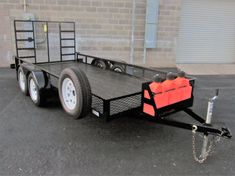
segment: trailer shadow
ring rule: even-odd
[[[64,112],[62,107],[57,90],[54,90],[49,92],[45,106],[42,108],[48,111],[63,112],[63,114],[61,114],[59,119],[58,116],[53,116],[53,118],[57,118],[57,120],[66,121],[66,130],[72,132],[70,133],[77,133],[76,129],[80,128],[81,123],[87,130],[96,131],[95,133],[102,134],[95,137],[99,138],[107,140],[122,141],[130,140],[133,141],[139,141],[139,140],[147,142],[149,141],[149,138],[155,139],[156,138],[164,143],[165,142],[174,140],[174,136],[178,133],[180,134],[183,130],[182,129],[178,130],[177,128],[173,128],[152,122],[147,120],[142,116],[137,113],[139,112],[131,113],[124,113],[114,118],[107,122],[104,118],[99,118],[92,114],[91,113],[85,117],[79,120],[75,120]],[[168,118],[184,120],[189,120],[186,118],[184,113],[178,113],[170,116]],[[73,136],[77,136],[76,134]]]
[[[44,106],[42,107],[48,109],[53,109],[62,108],[62,106],[60,102],[59,95],[58,91],[54,89],[50,90],[47,92],[47,98]]]

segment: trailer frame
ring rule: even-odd
[[[228,128],[216,128],[209,124],[205,124],[205,119],[195,113],[189,108],[193,106],[193,91],[190,99],[171,105],[165,108],[159,109],[154,108],[157,115],[154,118],[141,112],[143,108],[143,102],[148,101],[150,104],[155,105],[152,95],[150,100],[144,100],[143,90],[146,89],[151,93],[148,86],[151,80],[153,75],[158,74],[164,79],[167,73],[167,72],[126,63],[125,62],[108,59],[76,52],[76,47],[75,22],[42,21],[15,20],[14,23],[16,50],[15,64],[16,74],[19,67],[22,67],[26,75],[31,72],[33,72],[39,84],[41,89],[49,89],[56,86],[51,84],[50,82],[52,78],[58,79],[59,75],[45,68],[44,66],[50,64],[73,63],[86,65],[90,67],[95,67],[91,65],[93,60],[101,60],[110,65],[118,64],[124,66],[124,72],[115,74],[125,75],[135,79],[141,79],[142,83],[142,89],[133,93],[107,99],[99,95],[92,93],[92,100],[97,99],[97,103],[102,102],[100,106],[102,110],[97,110],[96,107],[92,107],[92,111],[96,116],[104,118],[108,121],[121,115],[124,113],[132,113],[138,112],[138,115],[143,116],[152,121],[170,126],[191,130],[195,130],[206,135],[210,134],[220,136],[220,137],[231,138],[232,136]],[[52,61],[50,55],[49,38],[49,30],[46,31],[47,45],[48,60],[40,63],[37,59],[37,52],[35,34],[35,23],[42,23],[47,25],[48,28],[49,23],[54,23],[59,25],[60,51],[60,57],[58,61]],[[129,98],[139,96],[139,103],[131,107],[132,101],[130,104],[130,108],[112,113],[110,112],[113,108],[112,103],[116,101],[125,101]],[[167,119],[166,117],[179,111],[183,111],[201,124],[199,125],[186,123]],[[28,30],[17,30],[17,23],[27,23],[32,24],[32,29]],[[18,33],[33,33],[32,37],[21,39],[18,38]],[[33,42],[33,47],[19,47],[18,42]],[[62,46],[62,40],[69,40],[74,41],[74,46]],[[19,52],[21,50],[33,51],[34,55],[21,56]],[[62,24],[72,24],[72,30],[66,30],[62,29]],[[67,48],[69,47],[74,49],[74,53],[63,53],[63,48]],[[73,38],[63,38],[61,33],[73,33]],[[191,86],[194,87],[195,82],[195,78],[189,76]],[[73,60],[64,60],[63,57],[74,55]],[[111,66],[105,70],[101,70],[99,72],[112,71]],[[124,102],[120,102],[121,105]]]

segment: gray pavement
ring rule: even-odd
[[[35,107],[32,103],[29,97],[24,96],[19,90],[15,77],[15,71],[8,69],[0,69],[0,175],[4,176],[11,175],[55,175],[59,176],[80,175],[139,175],[143,176],[148,175],[235,175],[235,144],[234,139],[230,140],[223,140],[217,144],[213,153],[204,164],[199,164],[194,161],[192,157],[191,132],[176,128],[155,124],[136,117],[123,117],[108,123],[105,122],[92,116],[76,121],[69,117],[62,109],[57,99],[53,100],[48,107],[44,108]],[[199,76],[195,92],[195,104],[193,109],[201,115],[206,115],[207,99],[213,95],[213,89],[217,87],[222,88],[219,99],[216,103],[213,122],[219,125],[227,124],[231,131],[235,132],[235,76]],[[184,113],[178,113],[169,118],[188,120]]]

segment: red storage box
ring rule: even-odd
[[[178,90],[179,89],[173,89],[175,90],[171,90],[167,92],[168,94],[168,105],[174,104],[180,101],[180,96]]]
[[[150,99],[150,96],[147,90],[144,90],[144,98],[149,99]]]
[[[154,99],[156,106],[158,109],[164,107],[168,105],[168,98],[167,93],[163,92],[162,93],[156,94],[154,97]]]
[[[187,99],[191,98],[192,91],[192,87],[191,87],[188,79],[179,77],[175,79],[175,85],[177,86],[178,90],[179,99],[181,99],[178,101],[183,101]]]
[[[180,88],[181,90],[181,101],[186,100],[190,98],[191,98],[192,92],[192,87],[191,86],[187,86],[187,87]]]
[[[163,82],[162,85],[164,93],[168,100],[167,106],[168,105],[170,105],[176,103],[178,100],[179,102],[179,99],[177,95],[176,89],[176,85],[174,81],[175,80],[167,80]]]
[[[155,112],[153,106],[148,104],[144,103],[143,108],[143,113],[144,111],[147,115],[148,114],[152,116],[155,116]]]

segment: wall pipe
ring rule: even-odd
[[[23,3],[24,11],[25,13],[27,10],[27,5],[26,0],[24,0],[24,5]]]
[[[146,59],[147,53],[147,49],[144,43],[143,57],[143,59],[142,63],[145,64],[146,64]]]
[[[135,27],[136,23],[136,0],[133,0],[132,15],[132,23],[131,38],[131,45],[130,49],[131,47],[130,56],[130,63],[133,64],[134,60],[134,55],[135,45],[134,47],[135,43],[135,31],[136,25]]]

